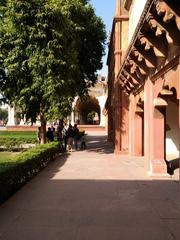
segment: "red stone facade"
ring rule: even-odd
[[[146,170],[151,174],[159,174],[166,173],[169,166],[168,157],[171,161],[179,157],[179,144],[180,108],[179,104],[180,94],[180,59],[179,55],[180,51],[180,4],[179,0],[170,1],[166,0],[148,0],[146,4],[140,19],[130,43],[128,43],[128,11],[133,1],[124,1],[124,5],[118,0],[117,1],[116,13],[113,23],[112,31],[109,46],[109,53],[107,62],[109,71],[108,78],[109,93],[107,102],[108,122],[108,139],[114,143],[114,152],[117,154],[126,154],[130,156],[144,156],[146,161]]]

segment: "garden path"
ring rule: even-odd
[[[113,154],[111,144],[107,142],[103,132],[96,133],[92,133],[88,137],[87,151],[78,151],[63,155],[51,163],[40,173],[0,207],[0,240],[36,240],[40,239],[45,240],[130,240],[134,239],[143,240],[171,240],[180,239],[180,204],[178,192],[179,188],[179,184],[176,179],[164,178],[151,178],[145,174],[143,159],[123,157],[118,157]]]

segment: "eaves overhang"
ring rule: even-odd
[[[168,50],[170,46],[174,45],[180,47],[180,7],[180,3],[176,0],[172,1],[168,0],[148,0],[143,11],[131,41],[125,55],[124,60],[121,66],[117,77],[120,82],[122,87],[128,94],[137,92],[144,84],[147,78],[153,76],[157,72],[159,68],[163,68],[167,58],[168,54]],[[177,56],[173,56],[173,58],[177,58]],[[176,54],[179,55],[179,50]]]

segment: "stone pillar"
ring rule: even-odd
[[[135,115],[135,130],[134,147],[134,156],[143,156],[143,112],[136,112]]]
[[[75,123],[75,117],[74,110],[72,110],[71,115],[71,125],[74,125]]]
[[[120,133],[121,127],[121,120],[120,122],[121,114],[121,108],[120,103],[121,99],[120,95],[121,95],[120,89],[120,85],[118,79],[118,75],[121,63],[121,52],[122,54],[121,47],[121,30],[122,25],[121,21],[115,21],[115,33],[114,52],[115,64],[114,69],[115,76],[114,74],[114,99],[113,103],[114,113],[114,138],[115,148],[114,150],[115,154],[119,154],[121,149],[121,131]],[[121,4],[119,0],[117,0],[116,4],[116,8],[115,19],[121,16]]]
[[[23,119],[21,119],[19,124],[20,126],[24,126],[25,123]]]
[[[111,102],[108,107],[108,120],[107,118],[108,122],[108,141],[109,141],[113,142],[114,138],[113,136],[114,132],[114,128],[113,113],[113,107],[111,106]]]
[[[122,105],[121,100],[121,95],[120,84],[117,84],[115,88],[115,98],[116,100],[114,104],[114,108],[115,112],[114,111],[115,134],[115,140],[114,138],[115,146],[114,153],[116,154],[120,154],[121,150],[121,128],[122,128],[121,124],[121,120],[122,114],[121,115],[122,108],[121,103]]]
[[[119,81],[118,76],[124,54],[127,49],[128,45],[128,18],[129,20],[127,13],[123,8],[121,4],[122,4],[120,0],[116,0],[116,11],[114,21],[114,55],[115,64],[114,69],[115,76],[114,81],[114,107],[115,139],[115,151],[113,151],[117,154],[121,153],[125,153],[128,148],[129,148],[128,144],[129,134],[128,124],[129,118],[127,110],[126,105],[127,96],[125,96],[121,88],[121,85]],[[124,132],[124,126],[125,128],[125,135]]]
[[[144,93],[144,122],[145,122],[144,126],[145,142],[144,141],[145,165],[146,171],[150,172],[150,168],[152,147],[152,134],[153,128],[152,124],[153,116],[153,107],[154,109],[153,102],[153,83],[148,79],[145,84]]]
[[[163,108],[159,109],[155,108],[154,111],[154,116],[153,121],[154,121],[153,148],[152,170],[152,173],[167,173],[167,167],[165,161],[165,119],[164,110]]]
[[[26,122],[26,120],[25,115],[23,119],[21,118],[20,124],[18,125],[23,126],[24,126]]]
[[[131,95],[130,98],[130,110],[129,118],[130,116],[129,123],[129,133],[130,131],[129,138],[129,151],[131,156],[142,156],[143,154],[143,109],[138,106],[137,106],[134,95]]]
[[[130,101],[129,110],[130,114],[129,121],[129,152],[131,156],[134,156],[135,154],[135,148],[134,144],[135,140],[135,120],[134,122],[135,116],[135,98],[133,94],[131,94],[130,97]]]
[[[8,119],[7,126],[15,126],[16,125],[15,120],[15,108],[13,107],[8,106]]]
[[[129,152],[129,96],[124,92],[122,92],[122,96],[121,101],[122,101],[121,114],[121,153],[124,154],[128,154]]]
[[[76,103],[77,103],[78,97],[76,96],[72,104],[72,108],[71,117],[71,125],[74,125],[75,123],[75,109],[74,111],[75,107]]]
[[[145,138],[144,136],[145,142],[145,153],[146,165],[146,169],[150,175],[159,174],[163,174],[167,173],[167,169],[164,157],[164,145],[165,137],[164,119],[164,115],[157,109],[155,109],[154,104],[154,87],[153,83],[149,80],[147,80],[145,84],[145,89],[144,110],[144,120],[145,124],[144,128]]]

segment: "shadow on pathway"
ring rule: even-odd
[[[5,203],[0,208],[0,240],[34,240],[38,239],[49,240],[130,240],[134,239],[143,240],[171,240],[180,239],[180,212],[179,189],[179,182],[168,179],[156,179],[152,180],[145,175],[143,167],[134,165],[134,160],[128,162],[125,160],[114,157],[110,147],[107,143],[104,136],[99,138],[90,136],[87,151],[79,151],[69,154],[65,154],[53,162]],[[95,142],[98,138],[100,142]]]
[[[87,151],[90,152],[95,152],[100,154],[104,154],[104,153],[106,154],[113,153],[113,145],[112,143],[107,141],[107,136],[102,136],[96,135],[98,136],[87,136]]]

